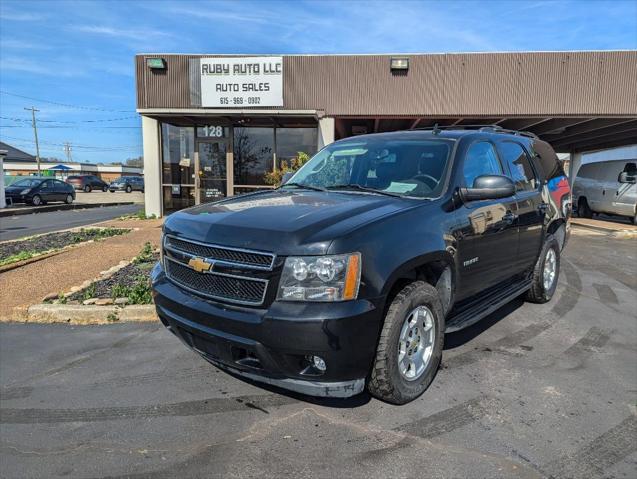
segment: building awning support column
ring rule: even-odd
[[[158,217],[162,216],[162,169],[160,152],[161,144],[160,145],[161,138],[159,130],[159,121],[142,115],[143,154],[144,166],[144,186],[145,212],[147,216],[154,215]]]

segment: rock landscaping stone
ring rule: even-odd
[[[49,293],[43,298],[43,302],[52,301],[58,299],[59,295],[58,293]]]
[[[125,305],[129,302],[129,298],[123,297],[121,298],[116,298],[114,302],[114,304],[119,305]]]
[[[106,305],[110,305],[114,304],[114,302],[113,298],[99,298],[98,300],[97,298],[94,304],[99,306]]]
[[[92,298],[85,300],[81,303],[84,305],[91,305],[96,303],[98,299],[99,298]]]

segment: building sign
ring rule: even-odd
[[[237,108],[272,106],[283,106],[283,62],[282,57],[220,57],[218,58],[200,58],[199,70],[201,81],[201,106],[206,107]]]

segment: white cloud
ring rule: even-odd
[[[146,41],[152,38],[165,38],[174,36],[170,33],[159,30],[143,28],[132,28],[128,29],[124,28],[116,28],[100,25],[83,25],[81,26],[76,26],[74,29],[78,31],[98,35],[129,40]]]
[[[83,71],[78,69],[67,62],[57,63],[53,60],[39,62],[21,57],[9,56],[3,55],[0,59],[0,65],[3,70],[8,70],[24,72],[39,75],[62,77],[72,77],[84,75]]]
[[[3,10],[0,14],[0,19],[9,21],[20,22],[30,22],[43,20],[45,16],[38,14],[22,12],[16,12]]]

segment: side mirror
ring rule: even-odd
[[[511,179],[507,177],[498,175],[483,175],[475,178],[472,188],[460,188],[460,194],[463,201],[471,201],[495,199],[511,197],[515,194],[515,185]]]
[[[281,185],[284,185],[294,174],[294,172],[287,172],[283,174],[282,178]]]
[[[633,175],[631,175],[627,172],[625,171],[619,174],[618,181],[621,183],[626,183],[635,184],[637,181],[637,176]]]

